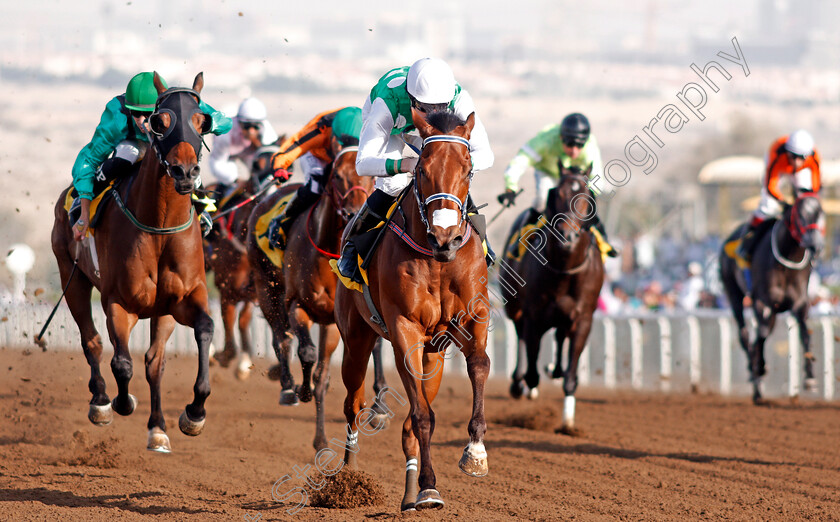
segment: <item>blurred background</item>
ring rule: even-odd
[[[519,147],[545,126],[574,111],[588,115],[606,161],[624,158],[624,146],[667,104],[679,104],[675,96],[688,82],[701,82],[690,66],[717,60],[732,76],[728,82],[712,72],[721,90],[708,90],[704,121],[692,116],[679,133],[659,132],[665,147],[655,150],[659,164],[649,175],[636,168],[629,183],[598,209],[623,255],[608,265],[607,306],[620,310],[720,307],[714,257],[722,236],[747,217],[761,184],[761,160],[772,140],[797,128],[806,128],[814,135],[826,168],[824,198],[836,197],[835,159],[840,158],[840,32],[840,2],[771,0],[682,2],[675,0],[644,0],[635,3],[538,0],[427,1],[420,3],[325,1],[320,2],[153,0],[140,2],[4,2],[0,30],[0,249],[5,254],[16,244],[28,244],[35,252],[34,266],[27,276],[27,296],[53,302],[61,290],[49,243],[56,197],[71,181],[70,169],[80,148],[89,141],[106,102],[124,91],[127,81],[138,71],[157,70],[173,85],[191,85],[196,72],[205,72],[204,100],[232,115],[241,99],[252,94],[266,103],[272,124],[281,133],[293,133],[318,112],[347,105],[362,105],[371,87],[386,70],[432,55],[448,60],[462,86],[472,93],[497,157],[494,167],[477,175],[473,195],[490,217],[500,209],[494,197],[503,190],[502,172]],[[815,276],[813,299],[827,309],[834,309],[839,285],[835,219],[829,220],[829,244]],[[528,173],[521,181],[526,193],[490,227],[490,236],[499,252],[513,218],[531,202],[534,178]],[[735,56],[732,38],[736,36],[751,74],[716,55],[721,51]],[[5,266],[0,271],[0,299],[10,300],[15,277]],[[711,162],[732,156],[748,156],[737,161]]]

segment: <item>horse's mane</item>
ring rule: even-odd
[[[444,134],[452,131],[456,128],[465,124],[465,122],[453,112],[446,110],[429,112],[425,120],[433,127]]]

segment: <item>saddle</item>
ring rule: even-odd
[[[732,238],[724,244],[724,253],[729,257],[735,261],[737,266],[742,270],[749,269],[751,265],[750,261],[738,255],[738,251],[744,237],[749,228],[746,224],[742,224],[739,228],[738,233]],[[761,223],[755,232],[756,236],[753,245],[754,249],[759,244],[765,234],[767,234],[773,227],[777,220],[776,218],[770,218]]]
[[[526,245],[520,240],[533,230],[543,228],[547,221],[545,220],[538,220],[539,216],[533,209],[529,209],[521,214],[514,223],[510,237],[505,247],[504,254],[505,258],[511,261],[521,261],[527,252]],[[592,242],[598,249],[602,259],[605,263],[609,252],[612,248],[595,226],[590,226],[589,230],[592,237]]]
[[[113,200],[110,188],[114,187],[114,179],[103,188],[95,193],[95,197],[91,200],[90,209],[91,221],[89,225],[90,234],[93,235],[95,229],[101,220],[102,212],[107,206],[108,201]],[[64,204],[64,207],[68,214],[71,225],[79,219],[81,212],[81,204],[73,206],[74,201],[77,201],[78,194],[75,188],[73,188],[67,192]]]

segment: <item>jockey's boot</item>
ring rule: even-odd
[[[305,186],[300,187],[292,198],[287,204],[281,214],[272,219],[268,228],[268,240],[271,247],[275,249],[285,250],[290,227],[296,218],[318,200],[320,194],[312,192]]]
[[[199,221],[203,238],[204,237],[207,237],[213,229],[213,221],[209,213],[205,210],[200,212],[199,217]]]
[[[608,257],[614,258],[619,256],[620,252],[611,244],[609,242],[605,228],[598,215],[596,214],[590,227],[591,229],[594,228],[598,233],[606,248],[607,248],[605,252]]]
[[[740,257],[749,263],[751,260],[754,246],[758,235],[757,230],[764,220],[754,216],[747,229],[742,237],[741,242],[736,251],[736,255]]]
[[[358,235],[371,229],[384,220],[387,212],[396,199],[377,188],[369,197],[361,209],[354,217],[347,234],[347,239],[342,250],[338,265],[339,273],[345,278],[353,279],[357,271],[359,252],[356,245],[356,239]],[[367,255],[367,251],[362,253]]]
[[[485,216],[481,215],[470,194],[468,194],[466,203],[467,207],[467,217],[474,230],[478,233],[485,255],[486,266],[490,267],[495,263],[496,255],[486,235],[486,220]]]

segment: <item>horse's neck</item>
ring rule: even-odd
[[[188,220],[191,203],[190,197],[181,195],[176,192],[173,181],[166,173],[164,167],[157,162],[154,154],[147,154],[141,165],[135,181],[126,199],[126,205],[140,222],[148,226],[162,228],[180,225]]]
[[[772,234],[777,234],[775,239],[778,247],[779,253],[790,259],[798,259],[795,254],[801,254],[805,251],[793,237],[790,231],[791,224],[789,215],[779,220],[770,230],[771,242],[773,239]]]
[[[563,250],[558,247],[561,240],[551,232],[547,232],[547,239],[548,243],[546,251],[546,257],[549,264],[554,268],[558,270],[572,269],[583,263],[586,257],[592,238],[589,231],[581,226],[581,229],[577,240],[573,247],[569,250]]]
[[[316,214],[317,224],[314,231],[306,233],[312,233],[314,242],[322,248],[329,249],[333,247],[338,248],[342,233],[343,225],[339,215],[339,212],[331,199],[325,191],[312,212]],[[304,220],[308,220],[309,210],[305,214]],[[304,224],[308,228],[308,223]]]

